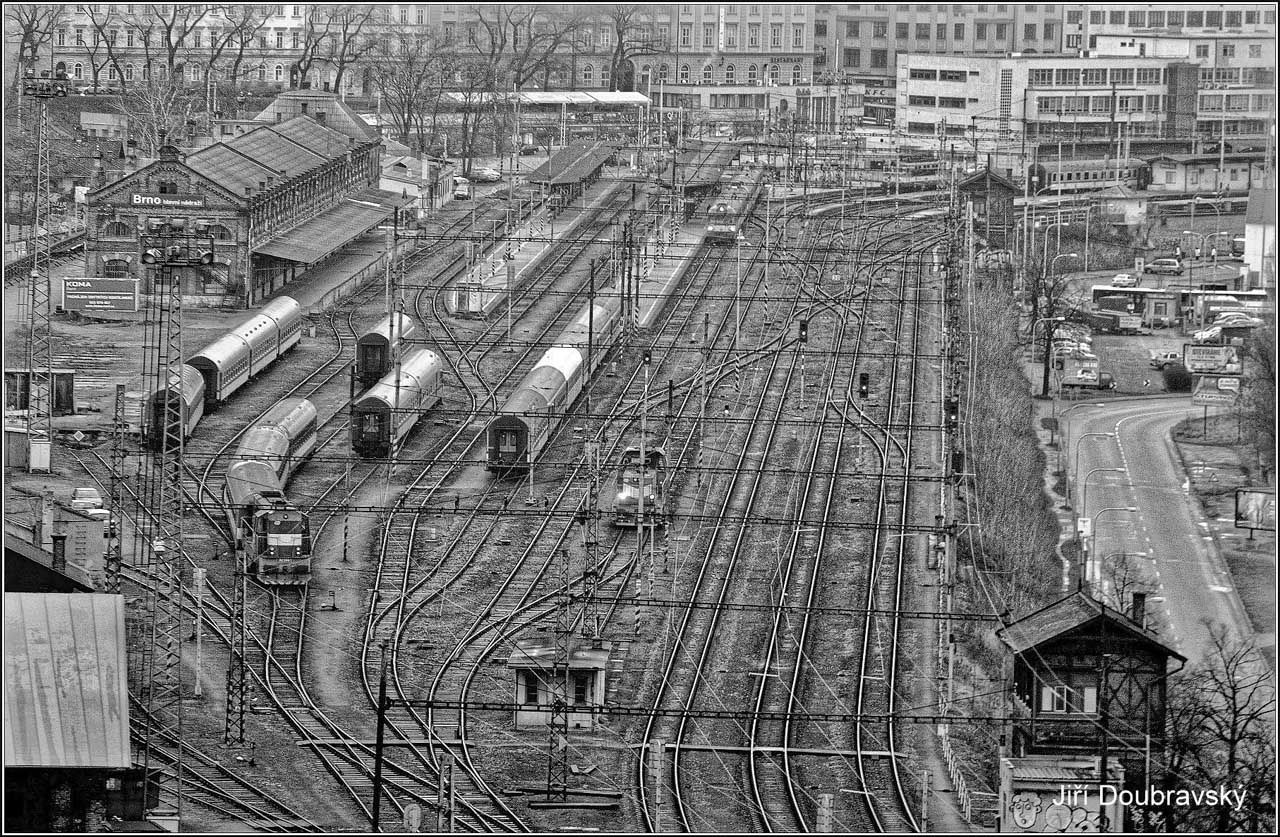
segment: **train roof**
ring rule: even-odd
[[[234,463],[228,468],[226,476],[226,489],[233,505],[240,506],[251,502],[256,495],[283,495],[281,483],[276,470],[268,463],[258,460],[245,460]]]
[[[408,353],[402,358],[399,371],[400,375],[399,398],[402,402],[406,394],[416,391],[428,377],[433,368],[440,366],[440,357],[430,350],[423,348]],[[397,402],[396,371],[394,366],[391,371],[357,400],[354,405],[356,409],[368,408],[373,401],[390,407]]]
[[[561,334],[560,345],[585,345],[586,330],[589,324],[594,327],[596,334],[602,333],[620,309],[620,300],[615,296],[601,298],[594,302],[594,312],[589,316],[589,308],[592,303],[584,305],[574,319]]]
[[[245,432],[236,450],[237,461],[260,460],[267,463],[277,472],[281,471],[289,449],[289,436],[275,426],[256,425]]]
[[[181,378],[182,397],[184,402],[190,404],[204,399],[205,381],[199,370],[188,364],[183,364]],[[151,399],[155,402],[162,391],[169,388],[158,388],[152,392]]]
[[[279,296],[265,304],[258,314],[280,320],[301,315],[301,306],[296,300],[288,296]]]
[[[394,315],[388,314],[376,324],[362,334],[358,339],[359,344],[374,343],[390,343],[391,337],[391,329]],[[416,332],[417,324],[409,315],[400,312],[400,318],[398,328],[398,337],[403,340],[410,337]]]
[[[298,428],[315,421],[317,414],[316,408],[309,400],[302,398],[287,398],[278,403],[265,413],[257,423],[257,427],[277,427],[291,434]]]
[[[546,351],[535,367],[534,371],[545,367],[554,369],[568,381],[577,371],[584,361],[583,349],[570,346],[554,346]]]
[[[216,339],[190,358],[189,363],[196,367],[206,365],[216,368],[221,368],[230,358],[243,351],[248,347],[248,340],[246,336],[232,331]]]
[[[501,412],[505,414],[515,414],[538,413],[544,411],[567,386],[568,377],[556,366],[539,364],[523,378],[520,384],[511,394],[503,405]]]

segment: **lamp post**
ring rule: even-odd
[[[1100,408],[1106,405],[1102,403],[1080,403],[1071,406],[1056,416],[1058,422],[1061,441],[1059,446],[1058,469],[1062,470],[1062,449],[1068,447],[1069,441],[1069,435],[1067,432],[1067,424],[1063,421],[1068,414],[1074,410],[1085,407],[1095,407]]]
[[[1108,507],[1101,510],[1093,517],[1093,524],[1090,528],[1090,534],[1086,541],[1086,545],[1084,551],[1086,563],[1086,570],[1088,574],[1091,587],[1101,592],[1102,582],[1101,561],[1095,562],[1089,560],[1089,556],[1093,553],[1096,540],[1097,524],[1104,513],[1111,512],[1121,512],[1134,513],[1138,511],[1137,507],[1129,506],[1127,507]]]
[[[1088,432],[1081,435],[1076,442],[1076,446],[1072,476],[1076,478],[1078,474],[1079,459],[1081,443],[1085,438],[1093,437],[1104,438],[1115,438],[1116,434],[1112,432]],[[1068,501],[1071,495],[1071,481],[1067,482]]]
[[[1104,472],[1127,473],[1126,468],[1107,467],[1093,468],[1089,471],[1081,484],[1081,495],[1082,499],[1080,511],[1081,511],[1080,517],[1087,517],[1087,490],[1089,479],[1096,473]]]
[[[1043,373],[1041,398],[1048,397],[1049,389],[1049,371],[1052,336],[1054,329],[1054,324],[1064,322],[1065,317],[1042,317],[1032,322],[1031,331],[1034,343],[1035,326],[1040,322],[1048,322],[1052,324],[1046,329],[1043,359]]]

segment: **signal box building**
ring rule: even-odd
[[[593,729],[598,715],[585,709],[603,705],[606,685],[606,673],[610,651],[607,646],[598,648],[585,644],[577,637],[569,638],[567,666],[556,662],[557,649],[553,638],[535,637],[517,642],[507,662],[515,675],[515,703],[522,707],[515,712],[516,729],[542,729],[551,722],[551,713],[544,708],[553,702],[553,686],[567,678],[565,693],[568,705],[568,724],[570,729]]]
[[[1013,731],[1002,760],[1002,786],[1009,776],[1041,776],[1049,768],[1075,769],[1086,759],[1097,763],[1089,777],[1075,779],[1096,788],[1099,782],[1116,780],[1122,767],[1124,787],[1138,789],[1159,781],[1145,775],[1147,747],[1158,754],[1164,745],[1167,676],[1169,659],[1186,660],[1144,626],[1145,594],[1134,594],[1132,616],[1112,609],[1082,592],[1076,592],[1001,629],[997,635],[1013,651],[1009,695]],[[1112,820],[1104,830],[1122,830],[1123,824]],[[1030,791],[1011,786],[1013,796]]]
[[[161,146],[157,161],[88,195],[85,248],[87,275],[102,277],[138,277],[144,294],[154,292],[165,273],[142,263],[142,236],[177,229],[209,240],[213,264],[171,268],[188,305],[253,306],[292,281],[297,275],[392,216],[404,201],[396,194],[379,190],[381,139],[362,139],[327,127],[323,110],[267,124],[183,156],[175,146]]]
[[[957,185],[958,190],[972,202],[974,217],[974,231],[993,249],[1008,249],[1010,245],[1016,221],[1014,201],[1020,192],[1017,186],[1006,178],[994,173],[989,167],[981,170],[960,181]]]

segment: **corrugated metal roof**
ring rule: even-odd
[[[345,153],[349,147],[348,138],[306,116],[299,116],[281,123],[260,127],[232,139],[203,148],[186,157],[186,164],[205,176],[241,195],[247,186],[257,191],[269,176],[280,182],[297,177]]]
[[[343,202],[263,244],[252,248],[257,253],[306,264],[314,264],[389,216],[397,206],[403,206],[413,202],[411,197],[404,198],[389,191],[370,188],[349,196]]]
[[[308,117],[301,116],[270,126],[272,130],[328,159],[333,159],[346,153],[351,146],[350,137]]]
[[[288,178],[293,178],[321,165],[329,158],[308,149],[273,126],[254,129],[228,142],[231,147],[263,165],[284,173]],[[287,123],[278,126],[283,129]]]
[[[576,183],[599,168],[615,152],[612,147],[592,142],[571,144],[555,154],[551,159],[541,165],[525,178],[528,183],[538,184],[547,183],[554,185],[561,184]]]
[[[255,190],[269,176],[278,176],[280,172],[254,161],[225,144],[220,143],[200,150],[186,159],[186,164],[201,174],[217,183],[234,191],[239,195],[243,195],[246,186]]]
[[[97,594],[4,593],[5,686],[4,753],[5,767],[130,768],[124,605],[123,596]]]

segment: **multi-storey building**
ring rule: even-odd
[[[1069,4],[1064,7],[1064,47],[1069,50],[1095,48],[1098,36],[1139,34],[1150,35],[1243,35],[1257,37],[1275,37],[1276,7],[1271,3],[1221,3],[1213,4],[1192,2],[1173,4]]]
[[[1000,55],[1012,52],[1058,52],[1062,46],[1062,6],[1054,4],[824,4],[816,6],[814,27],[817,71],[851,78],[866,85],[865,116],[880,122],[892,121],[895,102],[893,91],[899,54],[945,54]]]
[[[1241,138],[1259,139],[1265,136],[1274,112],[1276,49],[1274,37],[1262,34],[1253,35],[1206,33],[1184,34],[1095,35],[1093,54],[1099,56],[1151,56],[1193,64],[1198,66],[1196,120],[1193,130],[1195,139]]]

